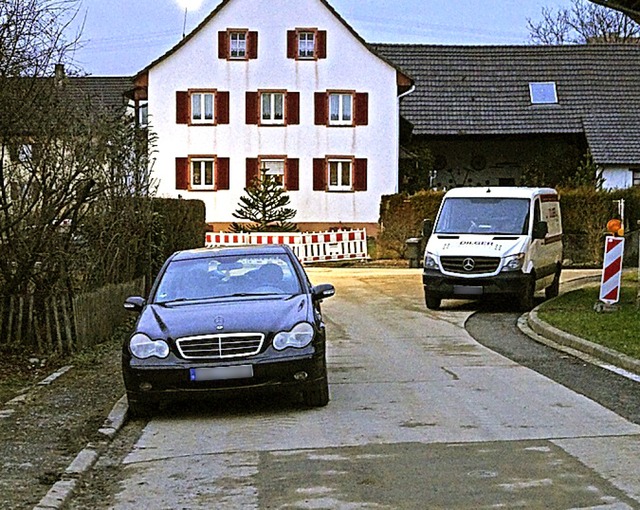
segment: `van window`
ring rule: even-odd
[[[522,235],[527,233],[529,224],[529,199],[503,198],[483,198],[448,198],[444,201],[434,232],[438,234],[461,234],[466,233],[516,235]]]

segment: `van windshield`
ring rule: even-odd
[[[522,235],[528,233],[529,223],[529,199],[503,198],[480,198],[445,198],[434,232],[438,234],[460,234],[467,233],[513,235]]]

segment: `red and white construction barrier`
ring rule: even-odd
[[[620,295],[620,290],[622,267],[622,262],[624,250],[624,238],[620,237],[607,236],[605,242],[605,249],[600,293],[599,300],[610,305],[618,302]]]
[[[205,246],[209,247],[224,246],[234,246],[256,244],[288,244],[302,263],[348,260],[368,259],[366,230],[346,230],[330,232],[298,233],[241,233],[207,232]]]

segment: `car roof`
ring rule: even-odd
[[[186,260],[219,256],[268,255],[290,253],[290,248],[285,245],[280,245],[267,244],[263,245],[244,245],[236,246],[210,247],[179,251],[173,254],[172,260]]]

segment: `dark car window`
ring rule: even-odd
[[[194,300],[221,297],[263,294],[287,295],[300,293],[300,282],[290,260],[285,255],[263,254],[253,254],[249,256],[213,256],[184,260],[174,260],[167,267],[158,285],[153,302],[167,302],[181,300]]]

